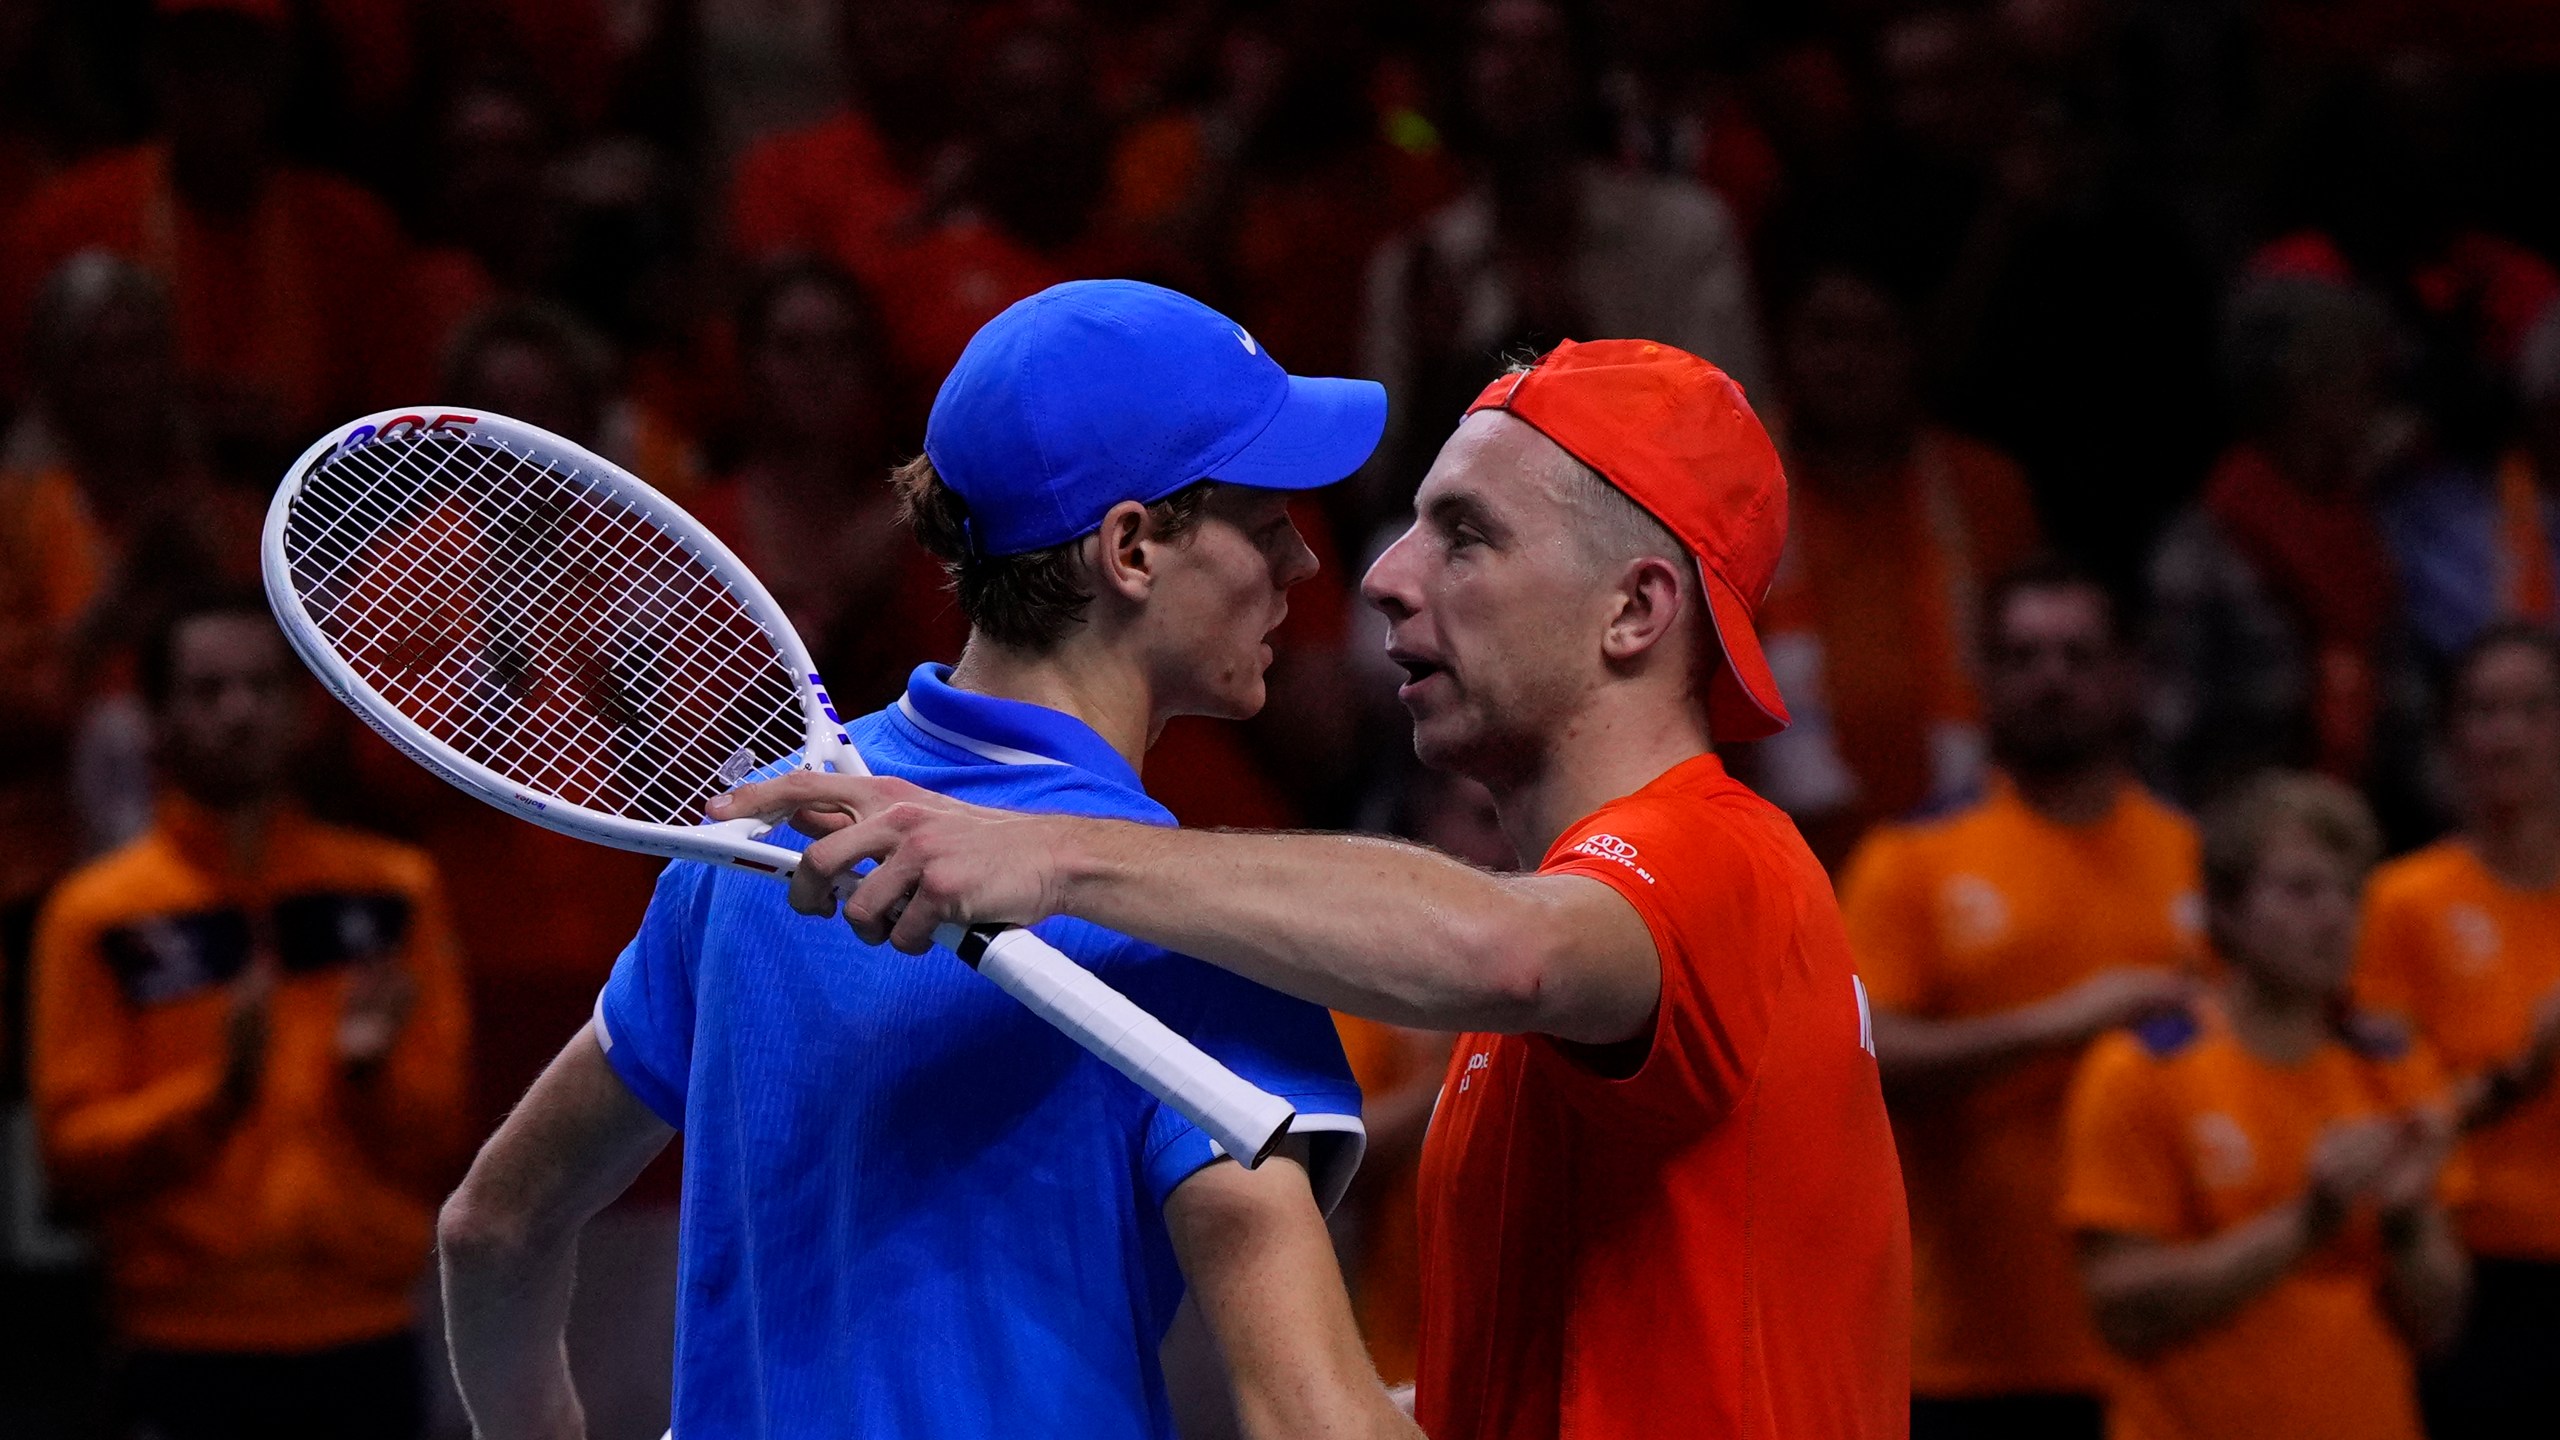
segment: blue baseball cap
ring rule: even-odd
[[[1095,531],[1110,507],[1123,501],[1153,503],[1203,479],[1278,491],[1316,488],[1344,479],[1367,460],[1382,434],[1387,407],[1383,387],[1373,381],[1290,376],[1239,325],[1202,303],[1162,287],[1130,280],[1066,282],[1014,303],[977,332],[940,388],[928,422],[925,450],[937,473],[967,504],[972,545],[984,555],[1003,556],[1047,549]]]

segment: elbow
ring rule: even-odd
[[[467,1180],[439,1208],[435,1236],[444,1267],[455,1270],[483,1271],[513,1268],[541,1246],[540,1236],[532,1217]]]
[[[1466,1028],[1496,1033],[1523,1033],[1545,1029],[1550,1000],[1556,989],[1555,979],[1566,963],[1567,945],[1563,937],[1547,933],[1552,927],[1539,923],[1515,923],[1518,918],[1498,913],[1507,907],[1496,907],[1497,913],[1473,918],[1472,932],[1461,941],[1477,959]]]

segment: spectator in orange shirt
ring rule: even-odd
[[[1788,404],[1786,434],[1792,505],[1789,545],[1767,607],[1770,661],[1799,718],[1790,730],[1756,747],[1743,764],[1765,795],[1793,815],[1818,855],[1835,867],[1869,825],[1919,810],[1944,808],[1979,788],[1985,758],[1973,653],[1984,585],[2034,552],[2041,533],[2023,475],[2007,456],[1929,421],[1917,385],[1913,320],[1906,306],[1874,273],[1836,260],[1814,265],[1788,308],[1782,359]]]
[[[887,478],[894,463],[879,325],[869,298],[849,275],[821,261],[801,259],[766,269],[740,306],[737,323],[747,409],[742,460],[725,480],[703,492],[691,508],[770,589],[807,645],[844,714],[895,702],[917,663],[956,660],[967,633],[937,563],[896,519],[897,499]]]
[[[122,1396],[138,1432],[171,1438],[414,1436],[423,1393],[412,1302],[432,1237],[433,1210],[467,1141],[462,980],[432,865],[418,852],[308,819],[288,798],[297,762],[303,687],[264,604],[250,598],[183,609],[147,647],[141,670],[168,792],[148,834],[66,879],[40,919],[33,957],[30,1086],[56,1198],[94,1222],[107,1263],[116,1327],[128,1350]]]
[[[134,259],[170,286],[180,358],[213,442],[243,468],[268,477],[327,418],[362,409],[401,350],[402,327],[378,323],[385,306],[394,306],[407,248],[387,209],[350,183],[281,162],[270,135],[288,62],[282,5],[273,0],[160,0],[151,43],[160,139],[93,157],[63,173],[34,197],[7,242],[8,263],[0,268],[0,316],[22,317],[33,289],[64,257],[97,245]]]
[[[129,692],[134,620],[164,608],[170,588],[253,577],[262,499],[213,484],[205,473],[177,372],[166,291],[148,272],[103,250],[72,256],[47,280],[34,307],[25,352],[33,379],[28,406],[0,446],[0,743],[25,763],[2,788],[0,829],[0,897],[26,894],[58,875],[57,863],[105,851],[132,838],[150,818],[146,723]]]
[[[1379,250],[1369,274],[1365,369],[1388,384],[1394,408],[1373,474],[1383,487],[1371,502],[1390,513],[1402,507],[1443,424],[1500,371],[1504,352],[1582,334],[1645,334],[1708,359],[1750,391],[1765,380],[1764,350],[1750,271],[1735,222],[1723,201],[1687,178],[1627,171],[1590,154],[1597,102],[1573,14],[1549,0],[1492,0],[1476,7],[1467,30],[1454,128],[1472,171],[1467,191]]]
[[[2203,860],[2213,941],[2231,972],[2207,1003],[2100,1042],[2080,1072],[2069,1106],[2062,1220],[2079,1235],[2081,1270],[2099,1331],[2119,1355],[2109,1435],[2125,1440],[2419,1440],[2413,1355],[2449,1343],[2462,1318],[2469,1268],[2446,1207],[2464,1192],[2452,1109],[2433,1059],[2402,1027],[2357,1016],[2342,1004],[2355,945],[2357,894],[2381,844],[2372,814],[2352,791],[2327,777],[2274,773],[2249,784],[2207,819]]]
[[[2003,576],[1986,595],[1985,696],[1997,772],[1985,799],[1940,821],[1882,826],[1866,839],[1842,877],[1842,912],[1873,1008],[1874,1046],[1896,1125],[1912,1216],[1915,1295],[1913,1435],[1919,1440],[2006,1436],[2096,1440],[2101,1431],[2104,1352],[2086,1317],[2068,1237],[2052,1218],[2062,1182],[2056,1148],[2073,1064],[2094,1037],[2183,1003],[2202,940],[2196,840],[2188,821],[2142,789],[2125,764],[2136,677],[2108,594],[2086,574],[2047,563]]]
[[[2458,835],[2382,867],[2370,887],[2356,983],[2360,1002],[2407,1018],[2462,1080],[2458,1093],[2477,1185],[2459,1218],[2476,1258],[2476,1301],[2462,1344],[2428,1378],[2424,1391],[2430,1435],[2440,1440],[2527,1434],[2560,1416],[2560,1094],[2551,1085],[2554,1050],[2560,1050],[2560,648],[2547,630],[2512,623],[2489,631],[2468,653],[2451,682],[2448,747],[2467,822]]]
[[[855,267],[881,303],[894,352],[910,379],[946,373],[972,335],[1007,305],[1055,283],[1080,278],[1163,275],[1170,262],[1119,216],[1109,186],[1114,127],[1099,102],[1088,26],[1062,6],[987,11],[980,43],[959,77],[966,100],[961,126],[938,157],[915,214],[874,268]]]
[[[929,0],[846,0],[837,27],[846,97],[837,113],[813,125],[766,137],[742,155],[727,203],[728,244],[740,259],[759,264],[790,255],[821,256],[858,275],[870,276],[917,205],[920,180],[956,127],[958,115],[953,59],[964,17],[960,7]]]

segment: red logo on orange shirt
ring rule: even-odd
[[[1655,884],[1655,878],[1637,862],[1638,848],[1617,836],[1605,833],[1596,833],[1577,843],[1568,853],[1586,854],[1620,864],[1633,871],[1648,884]]]

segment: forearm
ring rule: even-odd
[[[2032,1005],[1988,1015],[1951,1020],[1938,1020],[1877,1010],[1872,1018],[1879,1075],[1888,1091],[1923,1092],[1968,1081],[2077,1042],[2083,1037],[2059,1022],[2050,1007]]]
[[[628,1092],[606,1062],[590,1027],[581,1029],[492,1138],[438,1218],[439,1261],[454,1374],[480,1440],[552,1440],[583,1435],[583,1424],[566,1361],[565,1336],[577,1235],[590,1218],[624,1190],[674,1133]]]
[[[448,1345],[455,1379],[478,1440],[552,1440],[585,1436],[583,1414],[571,1382],[564,1332],[573,1288],[575,1234],[530,1240],[489,1231],[475,1232],[449,1208],[440,1233],[439,1256]]]
[[[2316,1247],[2321,1232],[2298,1200],[2231,1228],[2207,1240],[2186,1244],[2146,1244],[2094,1259],[2083,1268],[2100,1332],[2117,1350],[2137,1357],[2174,1345],[2220,1323],[2271,1287]]]
[[[1303,1170],[1307,1144],[1298,1139],[1274,1162],[1249,1173],[1221,1162],[1178,1186],[1166,1208],[1167,1228],[1199,1309],[1226,1360],[1242,1434],[1250,1440],[1410,1440],[1419,1435],[1391,1401],[1360,1341],[1331,1247]]]
[[[1544,968],[1538,939],[1555,923],[1548,904],[1534,892],[1430,850],[1398,842],[1332,835],[1176,831],[1115,822],[1063,821],[1057,851],[1065,885],[1059,909],[1331,1008],[1390,1022],[1444,1030],[1541,1030]]]
[[[2390,1260],[2384,1295],[2394,1322],[2414,1349],[2423,1355],[2439,1352],[2450,1345],[2458,1332],[2469,1295],[2470,1261],[2442,1207],[2430,1205],[2417,1213],[2389,1220]]]

